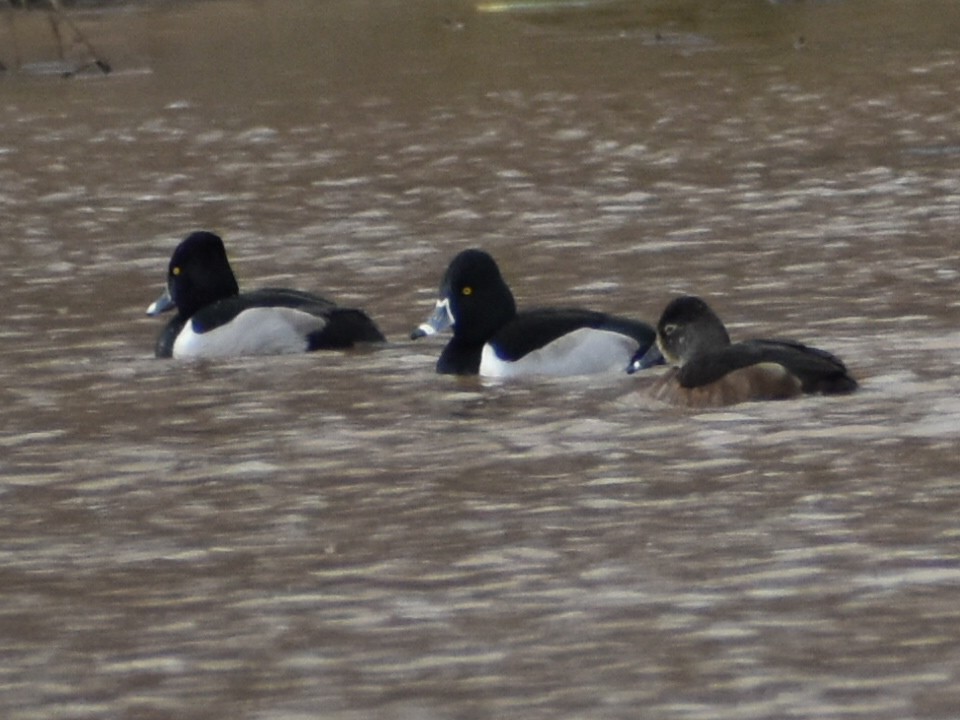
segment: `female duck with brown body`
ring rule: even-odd
[[[789,340],[756,339],[732,343],[722,322],[704,301],[697,297],[683,296],[670,301],[657,324],[657,345],[667,363],[675,367],[652,388],[652,395],[657,399],[692,407],[718,406],[757,400],[787,399],[804,394],[840,394],[853,392],[858,386],[841,360],[830,353]],[[630,364],[628,372],[644,367],[643,357]]]

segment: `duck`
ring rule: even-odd
[[[518,312],[514,297],[493,257],[485,251],[473,248],[462,251],[453,258],[443,276],[436,305],[431,315],[410,334],[414,340],[452,329],[452,337],[444,348],[436,364],[437,374],[476,375],[491,378],[509,378],[529,376],[563,376],[622,372],[628,361],[639,353],[644,355],[646,364],[656,364],[656,358],[646,356],[647,351],[655,345],[655,329],[650,325],[636,320],[591,310],[572,308],[541,308]]]
[[[147,308],[147,315],[154,316],[175,309],[176,313],[160,333],[155,346],[155,355],[159,358],[214,358],[295,353],[318,350],[350,348],[359,343],[380,343],[386,339],[373,321],[362,310],[340,307],[334,302],[318,295],[293,289],[269,287],[241,293],[221,238],[210,231],[197,231],[189,234],[178,244],[169,261],[165,292]]]
[[[671,403],[691,407],[723,406],[749,401],[788,399],[807,394],[846,394],[857,390],[858,384],[841,360],[831,353],[790,340],[768,339],[752,339],[734,343],[720,319],[704,300],[695,296],[686,295],[670,300],[656,324],[656,344],[660,355],[672,368],[651,387],[651,396]],[[630,374],[647,366],[642,357],[638,357],[626,368]]]

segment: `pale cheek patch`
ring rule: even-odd
[[[613,332],[588,328],[583,328],[568,334],[512,362],[501,360],[490,345],[485,345],[482,351],[479,374],[483,376],[501,378],[535,375],[566,376],[617,372],[622,373],[640,345],[633,338]]]
[[[192,323],[188,322],[178,336],[173,347],[173,358],[210,358],[246,355],[262,355],[296,353],[307,351],[307,334],[321,330],[327,324],[323,318],[290,308],[252,308],[242,312],[228,324],[200,334],[194,331]]]

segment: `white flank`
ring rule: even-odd
[[[501,360],[489,344],[485,345],[481,353],[480,376],[502,378],[537,375],[566,376],[617,372],[625,373],[627,365],[639,346],[636,340],[616,332],[586,328],[582,328],[566,335],[512,362]]]
[[[306,335],[322,329],[327,323],[323,318],[291,308],[267,307],[246,309],[225,325],[203,333],[195,333],[191,322],[187,323],[176,339],[173,348],[173,358],[210,358],[246,355],[266,355],[304,352],[307,347]]]

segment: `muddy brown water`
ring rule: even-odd
[[[73,15],[116,70],[61,80],[38,15],[20,17],[25,68],[0,76],[0,711],[11,720],[59,718],[511,718],[956,718],[960,704],[960,259],[960,12],[953,1],[567,3],[549,12],[534,3],[236,1],[82,6]],[[653,320],[673,294],[692,291],[710,300],[735,335],[789,335],[840,354],[864,386],[858,395],[689,412],[644,400],[650,375],[497,384],[435,376],[432,369],[443,339],[405,339],[430,309],[445,262],[470,245],[495,254],[521,305],[580,304]],[[242,285],[287,284],[366,307],[392,340],[382,351],[193,363],[157,361],[150,354],[161,323],[142,314],[159,292],[172,246],[195,227],[223,233]]]

